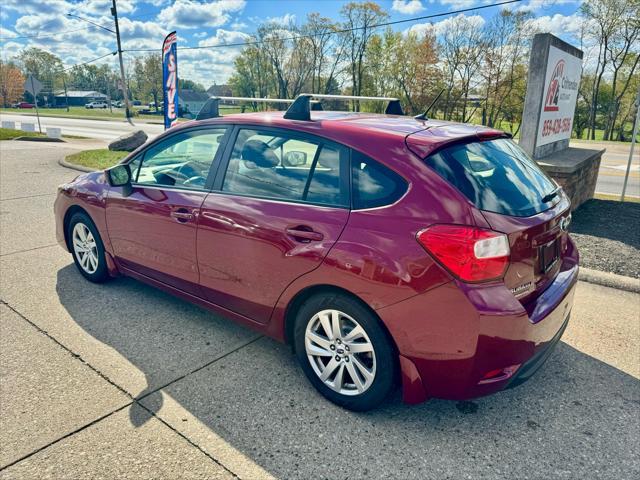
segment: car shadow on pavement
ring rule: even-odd
[[[518,388],[469,402],[434,400],[412,407],[401,403],[399,393],[373,412],[355,413],[340,409],[319,396],[306,380],[289,348],[265,337],[256,340],[256,334],[218,316],[131,279],[118,279],[101,286],[81,282],[72,264],[58,271],[57,290],[60,301],[77,324],[95,339],[118,352],[146,376],[147,388],[141,392],[130,392],[137,397],[151,393],[140,402],[157,415],[163,417],[167,395],[219,437],[276,477],[287,478],[527,478],[627,478],[640,469],[635,447],[640,436],[640,427],[637,413],[640,402],[640,382],[632,376],[562,343],[534,378]],[[150,418],[133,407],[130,418],[133,425],[140,425]],[[188,418],[171,426],[190,437]]]

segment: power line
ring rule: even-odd
[[[294,36],[282,38],[282,37],[277,38],[225,44],[177,47],[180,50],[191,50],[221,48],[257,45],[265,43],[277,42],[295,40],[342,33],[346,33],[351,31],[362,30],[368,28],[372,29],[404,23],[436,18],[446,16],[500,6],[520,2],[523,0],[506,0],[506,1],[451,11],[399,20],[381,23],[373,25],[334,30],[320,33]],[[160,49],[127,49],[122,52],[154,52]]]
[[[117,51],[113,51],[101,56],[85,62],[77,64],[75,64],[69,67],[62,70],[62,72],[65,72],[70,70],[76,67],[82,66],[93,63],[104,58],[108,56],[115,56],[117,53]]]

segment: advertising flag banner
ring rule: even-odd
[[[177,48],[177,37],[175,31],[167,35],[164,40],[162,49],[163,79],[164,105],[164,120],[165,130],[173,126],[177,123],[179,111],[178,94]]]

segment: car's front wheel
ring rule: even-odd
[[[309,298],[298,311],[294,334],[296,354],[307,377],[319,392],[334,403],[351,410],[362,411],[374,408],[382,402],[393,389],[396,370],[396,355],[390,340],[377,319],[364,305],[349,296],[339,293],[326,293]]]
[[[81,274],[90,281],[97,283],[103,282],[109,278],[108,270],[105,257],[104,247],[97,229],[92,221],[86,213],[78,212],[73,215],[70,220],[68,225],[67,236],[74,261]]]

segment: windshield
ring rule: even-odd
[[[495,139],[495,140],[452,145],[426,158],[425,162],[442,177],[453,185],[477,207],[482,210],[513,216],[531,216],[551,208],[559,200],[559,196],[552,194],[558,187],[521,148],[509,139]]]

